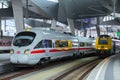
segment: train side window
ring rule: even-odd
[[[44,43],[44,48],[52,48],[52,40],[44,40],[44,42],[43,45]]]
[[[78,47],[78,43],[73,42],[72,45],[72,47]]]
[[[6,46],[11,46],[11,41],[6,41]]]
[[[68,47],[68,41],[57,41],[55,42],[56,46],[57,47]]]
[[[86,43],[86,46],[92,46],[92,44],[90,43]]]
[[[39,48],[43,48],[42,41],[43,43],[43,40],[41,41],[36,45],[34,49]]]
[[[0,41],[0,46],[2,46],[2,41]]]
[[[68,47],[68,41],[63,41],[65,42],[59,42],[59,47]]]
[[[79,43],[81,47],[85,46],[85,43],[83,42],[81,42]]]
[[[51,48],[52,46],[52,40],[43,40],[41,41],[36,45],[34,49],[39,48]]]

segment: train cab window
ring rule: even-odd
[[[79,44],[81,47],[85,46],[85,43],[84,42],[80,42]]]
[[[106,40],[99,40],[99,42],[97,43],[102,44],[108,44],[108,41]]]
[[[18,33],[13,41],[13,45],[16,46],[23,47],[21,46],[26,46],[30,45],[33,41],[36,35],[35,33],[31,32],[21,32],[19,33]]]
[[[35,49],[38,48],[52,48],[52,40],[43,40],[39,42],[35,47]]]

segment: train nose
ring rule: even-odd
[[[12,63],[19,64],[17,63],[22,64],[27,64],[28,62],[28,55],[25,55],[19,54],[19,56],[16,54],[12,55],[10,57],[10,62]]]
[[[104,46],[101,46],[101,48],[104,48]]]

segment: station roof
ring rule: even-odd
[[[28,11],[28,13],[27,17],[30,18],[48,19],[54,19],[52,18],[56,19],[56,20],[67,24],[67,18],[69,18],[75,20],[76,24],[76,26],[79,22],[78,19],[94,17],[100,16],[104,16],[109,14],[113,12],[115,12],[120,13],[120,0],[56,0],[59,2],[57,2],[53,0],[28,0],[28,6],[27,4],[27,0],[22,0],[23,7],[24,13],[24,18],[26,14],[26,11]],[[8,8],[2,9],[0,9],[0,14],[1,12],[0,16],[3,17],[13,17],[13,13],[12,8],[11,0],[3,0],[1,1],[0,2],[0,3],[4,2],[5,3],[8,5]]]

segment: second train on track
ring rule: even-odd
[[[102,57],[106,57],[120,52],[120,40],[116,39],[112,39],[109,35],[101,35],[97,38],[96,39],[95,44],[95,48],[98,55],[98,56]]]

